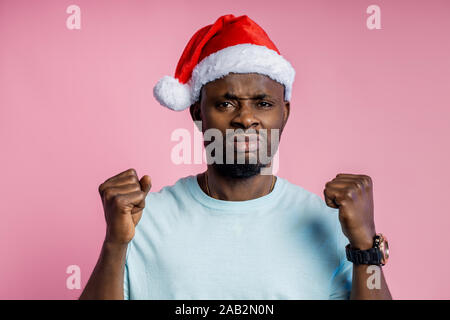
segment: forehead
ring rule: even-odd
[[[264,75],[255,73],[249,73],[243,74],[231,73],[221,78],[211,82],[210,82],[203,86],[202,90],[202,94],[208,97],[221,96],[227,93],[233,94],[237,96],[250,96],[264,94],[269,95],[275,98],[282,98],[284,94],[284,86],[281,84]]]

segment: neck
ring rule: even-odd
[[[258,198],[266,195],[271,192],[272,183],[274,178],[273,175],[257,175],[245,178],[236,178],[220,175],[213,167],[209,165],[207,170],[209,191],[211,197],[221,200],[232,201],[243,201]],[[205,172],[199,176],[200,184],[204,192],[208,194],[206,185]]]

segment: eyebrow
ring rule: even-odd
[[[240,98],[236,95],[232,93],[227,92],[222,96],[226,99],[235,100],[248,100],[246,99],[255,100],[259,100],[270,97],[268,95],[263,93],[261,94],[257,94],[249,98]]]

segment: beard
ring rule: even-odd
[[[234,131],[230,131],[221,139],[223,139],[221,147],[217,146],[221,150],[221,154],[217,154],[218,159],[216,157],[216,148],[211,149],[209,154],[212,158],[208,158],[208,163],[222,176],[234,178],[246,178],[261,174],[262,169],[271,166],[271,159],[273,155],[267,158],[267,154],[272,153],[272,149],[276,150],[278,147],[278,143],[276,143],[273,149],[267,137],[266,131],[258,132],[259,139],[258,140],[258,147],[267,151],[266,156],[261,156],[264,158],[260,158],[259,149],[256,155],[254,151],[245,155],[245,160],[243,157],[244,155],[241,148],[241,152],[237,152],[234,148]],[[227,152],[231,152],[235,155],[231,155],[231,161],[227,161]],[[247,130],[248,134],[252,130]],[[209,143],[205,143],[206,147]],[[216,161],[220,159],[217,163]]]
[[[226,163],[225,149],[223,152],[223,158],[221,163],[213,162],[211,164],[216,171],[221,175],[226,177],[237,178],[246,178],[261,174],[261,169],[269,166],[271,163],[263,163],[259,161],[259,157],[253,155],[253,160],[255,156],[257,159],[256,161],[251,161],[248,157],[243,161],[238,161],[236,152],[234,155],[234,161],[230,163]],[[215,151],[213,151],[211,155],[215,155]]]
[[[213,163],[212,165],[220,175],[233,178],[246,178],[261,174],[260,173],[262,168],[266,167],[268,166],[260,163],[252,164],[222,164]]]

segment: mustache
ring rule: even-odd
[[[249,129],[245,130],[241,129],[227,129],[225,135],[224,140],[229,141],[235,141],[236,137],[238,141],[245,141],[247,137],[251,140],[254,139],[257,141],[263,141],[267,139],[267,129],[262,129],[258,130],[254,129]]]

